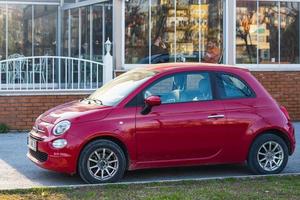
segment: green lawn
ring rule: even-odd
[[[44,199],[54,200],[77,199],[110,199],[114,200],[121,199],[126,199],[130,200],[139,199],[159,200],[164,199],[169,200],[200,199],[255,199],[300,199],[300,176],[285,176],[283,177],[268,177],[253,179],[233,179],[219,180],[197,181],[186,181],[163,183],[140,184],[126,185],[115,185],[99,186],[75,188],[65,188],[51,189],[41,188],[26,190],[0,191],[0,200],[6,200],[11,199],[15,200],[22,199]]]

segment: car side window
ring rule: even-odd
[[[248,85],[243,81],[237,77],[230,74],[224,74],[222,73],[217,76],[218,78],[218,82],[217,84],[219,88],[219,91],[221,99],[243,98],[247,98],[255,96],[254,95],[254,94]]]
[[[169,76],[160,80],[145,90],[143,95],[145,99],[146,98],[152,95],[159,96],[161,97],[162,104],[172,103],[185,102],[204,101],[208,100],[212,100],[212,95],[210,78],[209,73],[204,72],[202,73],[196,72],[194,73],[180,73]]]

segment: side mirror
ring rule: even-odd
[[[150,96],[145,99],[145,104],[146,104],[152,107],[154,106],[158,106],[161,105],[161,98],[158,96]]]
[[[150,113],[153,106],[157,106],[161,105],[161,98],[158,96],[151,96],[147,97],[144,101],[145,101],[145,105],[141,112],[142,115],[146,115]]]

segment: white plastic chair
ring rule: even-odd
[[[41,77],[40,83],[46,83],[46,76],[45,78],[46,67],[48,60],[46,57],[44,57],[38,60],[40,61],[39,63],[35,63],[33,66],[32,72],[31,70],[30,73],[30,80],[32,84],[33,82],[33,80],[35,76],[33,75],[38,74],[40,78]],[[45,56],[47,56],[46,54]]]
[[[14,60],[8,61],[8,82],[11,83],[15,83],[16,80],[20,80],[20,83],[25,82],[25,73],[24,68],[25,60],[23,55],[19,54],[13,54],[7,57],[8,60],[12,59]]]

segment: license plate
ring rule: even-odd
[[[37,149],[37,141],[34,139],[30,137],[28,137],[28,146],[31,150],[36,151]]]

